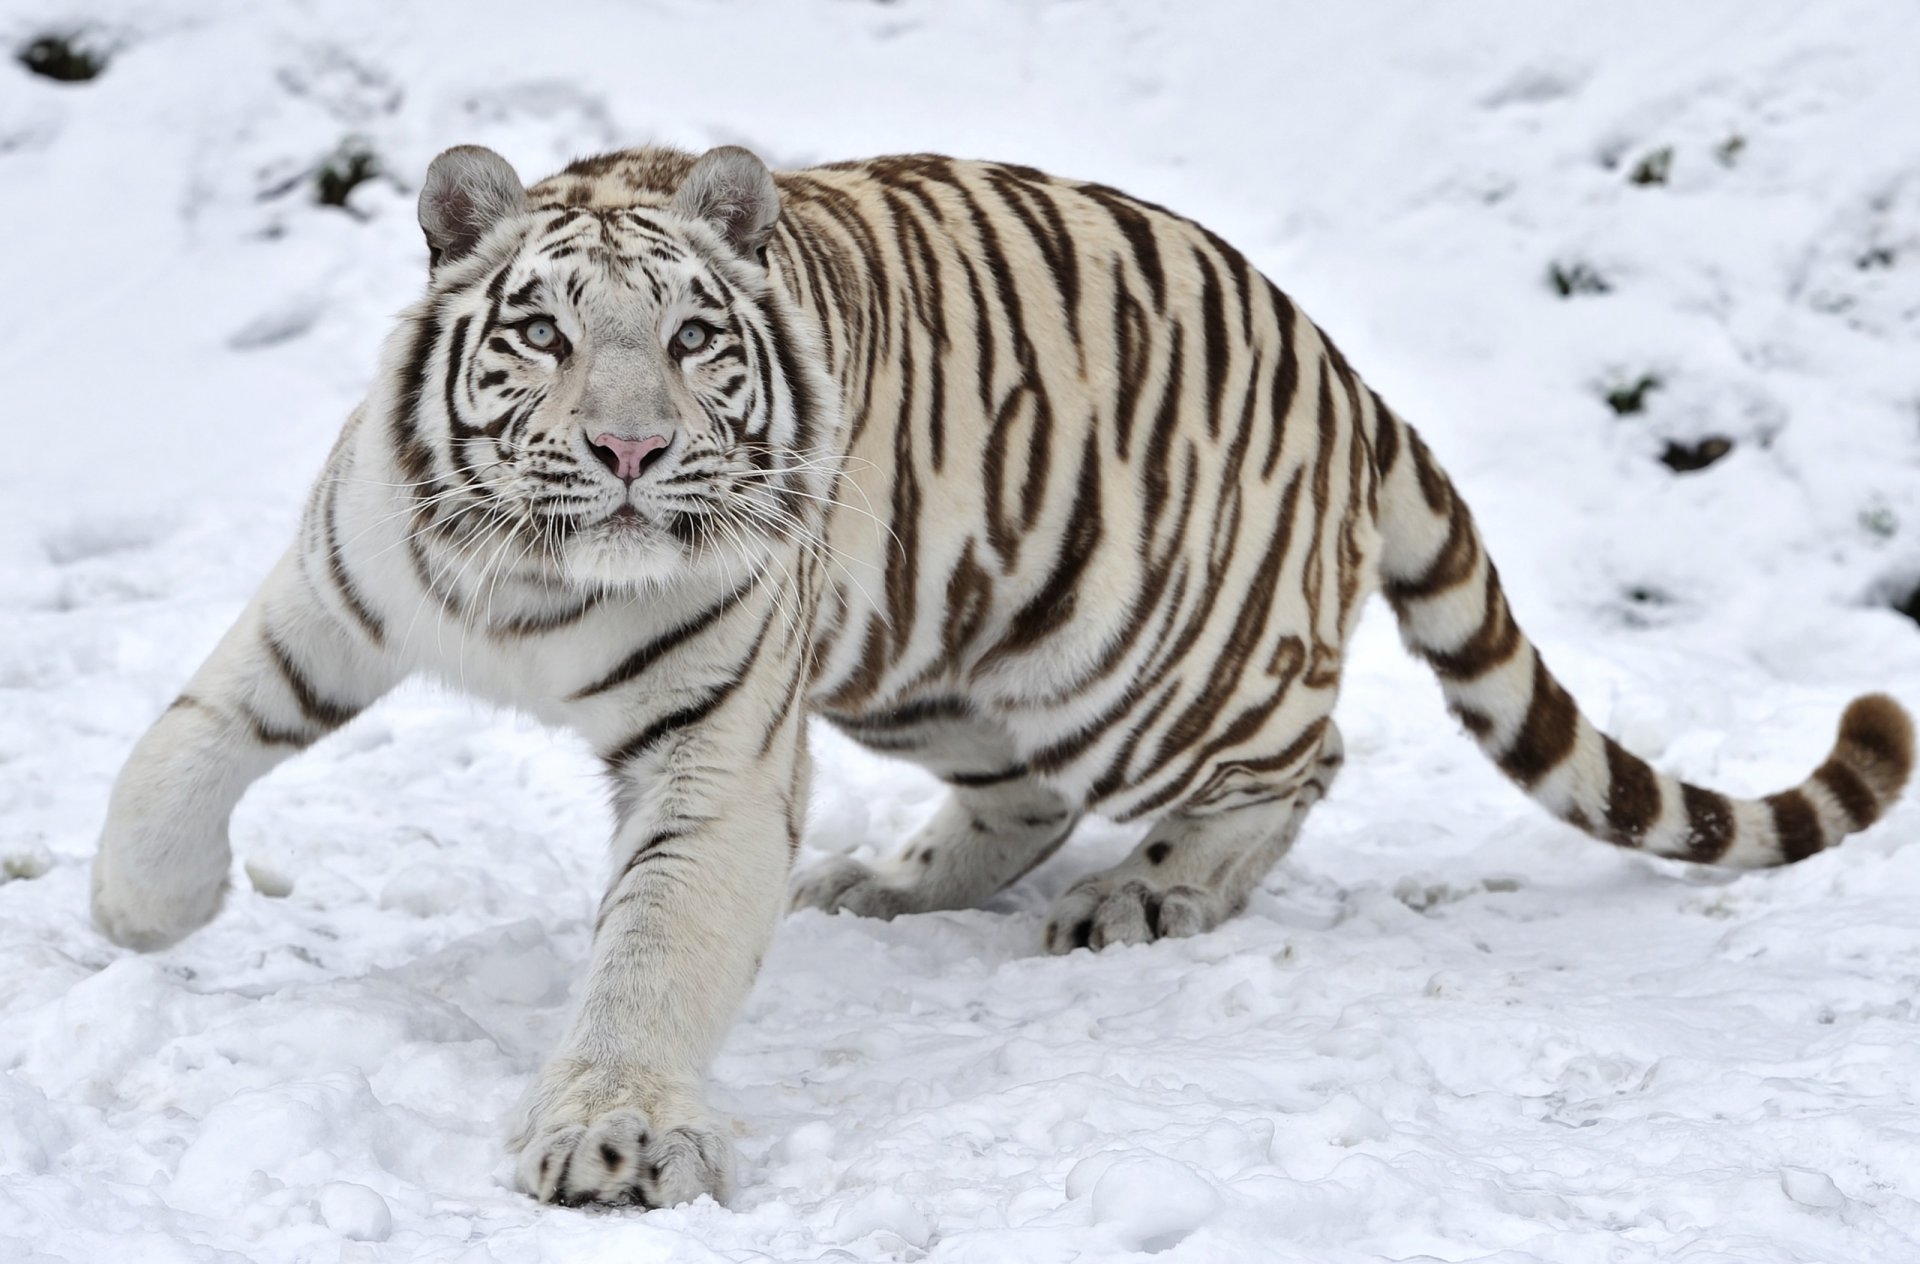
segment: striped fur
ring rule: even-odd
[[[1123,193],[1018,167],[911,155],[773,175],[745,151],[634,150],[585,160],[528,190],[498,155],[463,147],[436,159],[420,196],[431,282],[389,339],[376,383],[331,455],[288,553],[188,688],[137,746],[116,786],[95,869],[94,916],[122,944],[161,947],[213,916],[226,878],[226,817],[253,778],[344,723],[406,675],[426,672],[583,733],[608,767],[617,826],[587,981],[571,1031],[530,1090],[512,1141],[523,1187],[545,1200],[657,1205],[727,1188],[730,1150],[702,1104],[705,1067],[786,903],[883,915],[978,903],[1053,853],[1085,812],[1150,823],[1132,856],[1068,890],[1044,928],[1053,951],[1201,932],[1238,911],[1336,777],[1344,749],[1331,717],[1347,641],[1369,595],[1381,588],[1463,722],[1497,764],[1550,811],[1608,842],[1694,860],[1761,866],[1808,856],[1883,814],[1913,762],[1906,713],[1884,696],[1855,701],[1830,759],[1801,787],[1748,803],[1667,779],[1593,729],[1517,627],[1468,511],[1421,442],[1282,293],[1205,228]],[[886,868],[841,860],[786,883],[807,800],[809,709],[873,748],[918,761],[952,785],[950,801]]]
[[[1902,707],[1884,695],[1863,695],[1846,708],[1829,758],[1801,785],[1758,800],[1739,800],[1662,775],[1594,728],[1519,629],[1467,508],[1417,435],[1398,420],[1394,460],[1383,467],[1383,587],[1409,647],[1435,670],[1452,711],[1501,770],[1556,816],[1604,841],[1678,859],[1743,868],[1770,866],[1801,860],[1874,822],[1901,791],[1913,763],[1912,726]]]

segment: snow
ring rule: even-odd
[[[331,1182],[321,1188],[318,1198],[318,1209],[324,1225],[346,1239],[360,1241],[384,1241],[391,1235],[393,1224],[391,1211],[385,1200],[376,1192],[363,1185],[347,1182]]]
[[[114,56],[98,80],[60,85],[0,66],[0,369],[0,1158],[0,1261],[1027,1260],[1909,1262],[1920,1257],[1920,853],[1916,807],[1791,870],[1736,876],[1615,854],[1546,819],[1485,765],[1377,609],[1356,640],[1340,711],[1350,763],[1247,915],[1199,939],[1051,959],[1037,945],[1043,908],[1076,876],[1120,857],[1133,835],[1102,824],[986,909],[877,922],[807,913],[788,920],[713,1074],[744,1161],[734,1203],[619,1215],[540,1207],[510,1191],[501,1122],[561,1026],[603,872],[604,793],[578,741],[439,692],[409,688],[258,786],[234,818],[235,887],[219,920],[176,949],[146,958],[112,948],[86,921],[86,867],[118,762],[234,615],[288,537],[310,479],[424,269],[409,186],[443,145],[489,143],[533,178],[578,153],[626,142],[746,143],[783,165],[912,148],[1007,158],[1112,183],[1195,215],[1250,252],[1422,431],[1472,502],[1523,621],[1592,716],[1663,767],[1742,794],[1780,789],[1820,760],[1846,698],[1875,687],[1920,704],[1920,631],[1887,606],[1920,583],[1920,101],[1910,13],[1864,0],[1621,0],[1581,12],[1508,0],[1419,5],[613,0],[532,8],[489,0],[202,6],[186,0],[27,0],[0,13],[8,46],[84,21]],[[881,854],[933,808],[934,784],[820,732],[813,847]],[[313,205],[311,167],[357,134],[391,174],[354,190],[350,212]],[[1676,476],[1659,454],[1717,434],[1735,448],[1706,471]],[[1644,413],[1615,418],[1601,394],[1654,375]],[[1551,265],[1586,265],[1607,292],[1556,296]],[[1630,178],[1668,149],[1665,184]]]

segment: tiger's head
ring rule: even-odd
[[[488,532],[524,537],[523,558],[573,587],[633,588],[702,568],[731,571],[758,566],[779,541],[813,534],[833,488],[828,468],[838,410],[810,322],[772,283],[767,256],[781,205],[773,176],[755,155],[732,146],[679,162],[686,172],[672,190],[634,189],[618,200],[530,195],[507,160],[485,148],[462,145],[436,157],[423,182],[418,213],[431,256],[428,292],[390,347],[395,449],[420,510],[459,537]]]

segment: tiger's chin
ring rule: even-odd
[[[561,567],[568,583],[577,588],[600,591],[629,592],[653,590],[692,578],[737,577],[765,563],[767,550],[749,539],[718,541],[702,537],[686,540],[657,521],[627,507],[570,534],[560,552]]]
[[[582,589],[623,591],[656,588],[688,573],[691,562],[685,545],[629,508],[571,533],[560,551],[561,567],[569,584]]]

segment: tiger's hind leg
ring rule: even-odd
[[[1243,911],[1253,889],[1291,847],[1310,808],[1326,794],[1345,757],[1337,728],[1329,720],[1317,754],[1287,787],[1257,801],[1206,812],[1176,812],[1160,819],[1130,855],[1117,866],[1078,881],[1055,902],[1044,929],[1044,946],[1053,953],[1201,934]]]
[[[1000,786],[956,788],[927,825],[914,835],[899,855],[878,868],[841,856],[809,869],[796,880],[792,893],[792,907],[850,911],[861,916],[890,918],[901,914],[976,906],[1038,865],[1062,844],[1079,818],[1062,797],[1024,778]]]
[[[1068,801],[1029,777],[1004,729],[969,715],[902,712],[867,724],[845,724],[850,734],[870,747],[921,764],[953,786],[948,799],[897,855],[876,868],[844,856],[828,860],[800,874],[792,886],[791,907],[845,910],[863,916],[890,918],[901,914],[977,906],[1042,862],[1063,844],[1081,815]]]

